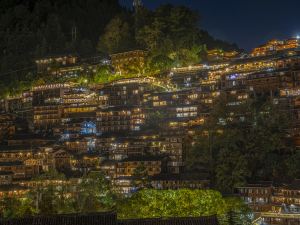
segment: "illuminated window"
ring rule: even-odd
[[[83,122],[82,124],[80,133],[84,135],[95,134],[96,134],[97,131],[95,123],[91,122]]]
[[[191,99],[197,99],[198,97],[198,95],[197,94],[193,94],[188,97]]]

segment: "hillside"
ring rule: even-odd
[[[27,1],[13,0],[1,0],[0,5],[1,16],[0,21],[0,74],[1,78],[0,87],[3,93],[17,92],[21,89],[30,88],[33,82],[39,79],[35,72],[34,59],[55,54],[75,53],[85,57],[95,54],[103,54],[120,52],[140,48],[150,50],[151,55],[155,58],[171,59],[179,65],[192,64],[197,63],[203,59],[207,48],[221,48],[225,50],[236,50],[238,46],[215,39],[199,27],[200,14],[186,7],[177,7],[170,5],[163,5],[153,11],[140,7],[132,11],[121,6],[117,0],[69,0],[65,1],[51,0],[31,0]]]

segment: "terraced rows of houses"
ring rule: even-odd
[[[69,175],[95,170],[103,171],[123,193],[129,193],[135,189],[132,183],[137,168],[144,167],[151,179],[151,185],[156,189],[174,188],[205,188],[209,186],[209,177],[205,173],[196,175],[185,173],[185,154],[193,136],[205,121],[211,110],[217,97],[222,93],[231,96],[232,101],[227,104],[238,105],[249,98],[262,95],[272,98],[274,102],[286,106],[293,116],[294,122],[293,132],[295,144],[300,146],[300,39],[290,39],[283,41],[273,40],[255,49],[249,54],[213,50],[208,52],[208,63],[180,68],[174,68],[163,78],[139,77],[119,80],[109,83],[91,87],[68,83],[54,83],[46,85],[36,86],[17,97],[2,99],[0,105],[2,113],[0,117],[0,135],[5,141],[0,152],[0,185],[11,185],[15,188],[3,189],[22,193],[31,183],[30,178],[39,173],[55,168],[61,171],[68,171]],[[36,60],[38,73],[56,77],[75,77],[84,73],[94,73],[100,63],[99,59],[87,62],[73,55],[55,56]],[[111,64],[119,75],[124,73],[125,65],[132,63],[143,65],[147,53],[141,50],[112,55],[111,62],[105,59],[102,63]]]

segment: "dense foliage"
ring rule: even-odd
[[[205,57],[206,48],[221,48],[225,50],[235,49],[238,47],[213,38],[205,31],[201,30],[199,23],[199,14],[188,8],[181,6],[164,5],[152,11],[142,7],[134,11],[130,11],[120,6],[118,0],[74,0],[70,1],[46,0],[31,0],[27,1],[3,0],[0,4],[1,15],[0,20],[0,74],[1,80],[0,84],[1,96],[15,95],[31,87],[41,78],[35,71],[34,59],[55,54],[77,53],[83,57],[89,57],[98,52],[103,54],[120,52],[135,49],[144,49],[150,51],[145,68],[132,68],[130,74],[154,74],[165,71],[174,66],[189,65],[197,63]]]
[[[38,80],[35,70],[34,59],[51,54],[64,54],[67,52],[79,53],[81,55],[89,55],[95,53],[97,42],[100,34],[102,34],[107,23],[117,14],[124,10],[120,6],[117,0],[74,0],[70,1],[46,0],[30,0],[26,1],[10,0],[4,0],[0,2],[0,10],[1,14],[0,19],[0,72],[1,76],[0,89],[6,94],[11,93],[15,94],[17,91],[31,87],[33,81]]]
[[[228,217],[232,212],[236,216],[235,220],[248,224],[249,220],[249,208],[244,204],[240,198],[230,197],[223,198],[219,191],[209,190],[192,190],[188,189],[172,190],[164,190],[144,189],[137,192],[130,196],[126,197],[114,194],[109,182],[101,173],[96,172],[92,172],[82,177],[79,183],[66,179],[64,175],[53,170],[39,176],[34,179],[37,185],[25,196],[21,198],[9,196],[4,196],[0,201],[0,207],[1,217],[5,219],[19,218],[38,215],[51,215],[62,214],[99,212],[117,210],[118,217],[121,219],[168,217],[192,217],[213,215],[217,215],[223,224],[227,224]],[[136,187],[147,187],[149,184],[144,173],[143,168],[139,168],[135,173],[136,176],[142,178],[137,180]]]
[[[112,210],[115,206],[116,200],[109,181],[100,173],[96,172],[92,172],[82,177],[79,183],[72,183],[72,181],[67,179],[64,175],[54,171],[50,171],[33,179],[38,184],[30,190],[27,195],[22,198],[7,196],[1,199],[0,204],[1,217],[9,219],[37,215],[49,215],[75,213],[85,213],[107,211]]]
[[[152,11],[142,7],[137,8],[134,13],[130,15],[126,14],[119,15],[110,21],[110,23],[106,26],[104,34],[99,38],[98,51],[113,53],[140,48],[150,51],[149,60],[153,66],[161,70],[170,68],[173,66],[186,66],[198,63],[205,58],[206,48],[220,48],[226,50],[233,50],[238,49],[236,45],[229,44],[213,38],[206,32],[200,29],[199,20],[200,16],[199,13],[183,6],[163,5]],[[115,35],[117,33],[120,35]]]
[[[248,182],[263,181],[288,182],[299,175],[300,163],[299,153],[294,149],[292,141],[289,135],[291,122],[290,115],[276,104],[270,100],[263,100],[259,99],[249,100],[237,106],[232,106],[228,104],[233,99],[221,95],[213,110],[210,117],[199,133],[194,145],[188,155],[188,164],[190,170],[200,171],[204,168],[209,168],[209,172],[213,182],[217,189],[226,192],[232,192],[234,188],[245,184]]]
[[[163,217],[161,218],[176,217],[192,217],[214,215],[218,215],[219,217],[224,219],[229,212],[234,212],[240,215],[239,219],[244,221],[243,225],[250,221],[248,217],[249,210],[239,198],[223,198],[219,192],[212,190],[191,190],[187,189],[173,190],[158,190],[148,189],[137,192],[129,198],[124,199],[118,203],[117,208],[119,218],[123,219],[144,218],[156,218]]]

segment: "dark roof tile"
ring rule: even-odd
[[[148,219],[140,219],[124,220],[120,220],[118,221],[118,225],[217,225],[219,224],[216,216],[208,216],[206,217],[198,217],[178,218],[170,218],[164,219],[160,218]]]
[[[117,217],[115,213],[109,212],[107,213],[103,213],[82,215],[76,214],[64,215],[60,215],[41,217],[35,217],[29,218],[17,219],[6,221],[0,221],[0,225],[36,225],[40,224],[47,225],[220,225],[216,216],[199,217],[179,218],[168,218],[164,219],[160,218],[146,219],[141,219],[121,220],[117,221]]]
[[[11,161],[7,162],[0,162],[0,167],[3,166],[16,166],[23,165],[25,164],[21,161]]]
[[[45,216],[41,217],[37,217],[18,219],[0,222],[1,225],[116,225],[117,223],[116,214],[114,213],[108,212],[110,213],[102,213],[82,215],[75,214],[65,215]]]

